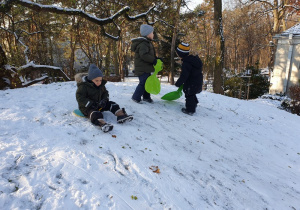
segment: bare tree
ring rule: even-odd
[[[10,11],[13,5],[20,5],[27,8],[31,9],[37,12],[48,12],[52,13],[68,15],[77,16],[81,17],[102,27],[102,29],[103,35],[115,40],[119,40],[119,34],[121,33],[121,29],[116,25],[114,21],[123,15],[128,21],[132,21],[143,18],[148,22],[147,16],[155,7],[155,5],[150,8],[147,12],[137,15],[133,16],[129,16],[128,11],[129,13],[130,7],[128,6],[124,7],[113,15],[107,18],[98,18],[91,15],[83,11],[84,10],[66,8],[62,8],[54,6],[44,5],[24,0],[6,0],[8,1],[0,2],[0,12],[5,12],[3,13]],[[118,34],[117,36],[106,33],[104,26],[111,23],[115,24],[116,28],[118,28]]]
[[[286,30],[286,24],[285,20],[287,13],[294,13],[300,10],[299,6],[299,2],[294,0],[275,0],[271,1],[261,0],[251,0],[246,2],[249,4],[253,4],[256,3],[263,4],[266,8],[262,10],[259,12],[264,13],[271,12],[273,15],[273,26],[272,35],[279,33],[282,30]]]
[[[213,87],[214,93],[223,94],[224,94],[223,88],[222,87],[223,80],[222,79],[222,74],[224,63],[224,39],[223,30],[222,9],[222,0],[214,0],[214,28],[216,47],[215,63],[214,72],[214,78]]]
[[[134,21],[139,19],[143,19],[148,23],[148,14],[155,8],[155,4],[146,12],[133,16],[129,16],[130,7],[126,6],[121,9],[114,14],[106,18],[98,18],[82,10],[77,9],[65,8],[61,8],[56,6],[50,5],[44,5],[32,2],[25,0],[8,0],[0,2],[0,13],[4,14],[10,12],[14,6],[21,6],[32,10],[37,12],[50,13],[61,14],[69,16],[78,17],[85,19],[101,27],[102,35],[116,41],[120,39],[121,29],[116,22],[122,15],[127,21]],[[20,37],[15,37],[18,41],[25,49],[24,53],[25,55],[26,65],[19,67],[19,72],[25,75],[29,72],[39,71],[57,71],[57,67],[49,66],[38,65],[34,65],[28,58],[29,51],[29,47],[23,43]],[[115,25],[115,35],[106,32],[105,26],[109,24]],[[9,67],[5,66],[1,70],[8,72]],[[35,80],[37,82],[41,81],[42,77]],[[64,78],[68,78],[64,73],[63,75]],[[11,88],[16,87],[16,86],[11,85]],[[59,67],[60,71],[63,70]],[[6,59],[0,59],[3,61]],[[28,84],[27,82],[24,86]]]
[[[174,85],[174,79],[175,65],[174,58],[176,43],[178,26],[180,11],[180,6],[182,2],[182,0],[177,0],[177,6],[175,20],[175,25],[173,29],[172,43],[171,46],[171,67],[170,74],[169,76],[171,85]]]

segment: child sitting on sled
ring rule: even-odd
[[[76,99],[78,103],[79,108],[82,113],[91,120],[92,124],[100,126],[101,130],[105,132],[111,131],[113,129],[113,125],[106,123],[103,117],[102,111],[109,111],[113,113],[117,118],[117,123],[123,123],[127,121],[131,121],[133,118],[132,114],[128,116],[124,108],[120,109],[119,105],[114,102],[109,100],[109,94],[105,86],[108,81],[103,80],[103,74],[101,70],[94,64],[90,64],[88,74],[84,73],[80,73],[75,75],[75,80],[77,83]]]

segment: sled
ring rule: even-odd
[[[177,91],[173,91],[168,93],[161,97],[161,99],[170,101],[179,99],[182,95],[183,93],[182,94],[183,85],[181,85],[178,89]]]
[[[76,116],[81,117],[85,117],[83,113],[78,109],[74,109],[76,110],[73,110],[73,114]]]
[[[157,64],[153,67],[155,68],[155,72],[150,76],[148,78],[146,81],[145,85],[145,89],[148,93],[156,95],[159,93],[161,88],[159,80],[157,77],[157,73],[162,70],[162,64],[163,64],[161,60],[159,59],[157,59]]]

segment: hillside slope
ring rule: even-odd
[[[176,90],[174,86],[163,84],[161,93],[153,97],[155,104],[135,104],[130,98],[137,84],[135,81],[117,83],[108,83],[107,87],[110,93],[110,99],[125,107],[127,112],[134,115],[134,121],[125,124],[117,125],[115,116],[108,112],[104,114],[106,120],[115,125],[114,130],[105,134],[87,120],[72,115],[72,110],[78,106],[75,99],[76,83],[71,82],[32,86],[28,88],[0,91],[0,125],[1,129],[0,140],[0,203],[1,209],[144,209],[300,209],[300,158],[299,129],[300,117],[278,109],[270,103],[262,100],[244,101],[206,92],[198,95],[200,103],[194,116],[183,115],[180,110],[184,105],[184,96],[176,101],[169,102],[159,99],[163,94]]]

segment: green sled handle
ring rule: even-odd
[[[145,89],[148,93],[156,95],[160,92],[161,88],[159,80],[156,75],[157,75],[158,72],[162,70],[162,68],[163,62],[159,59],[157,59],[157,62],[155,66],[154,65],[155,71],[152,75],[147,78],[145,85]]]
[[[177,91],[173,91],[168,93],[161,97],[161,99],[170,101],[179,99],[182,95],[183,93],[182,94],[183,85],[181,85],[178,89]]]

